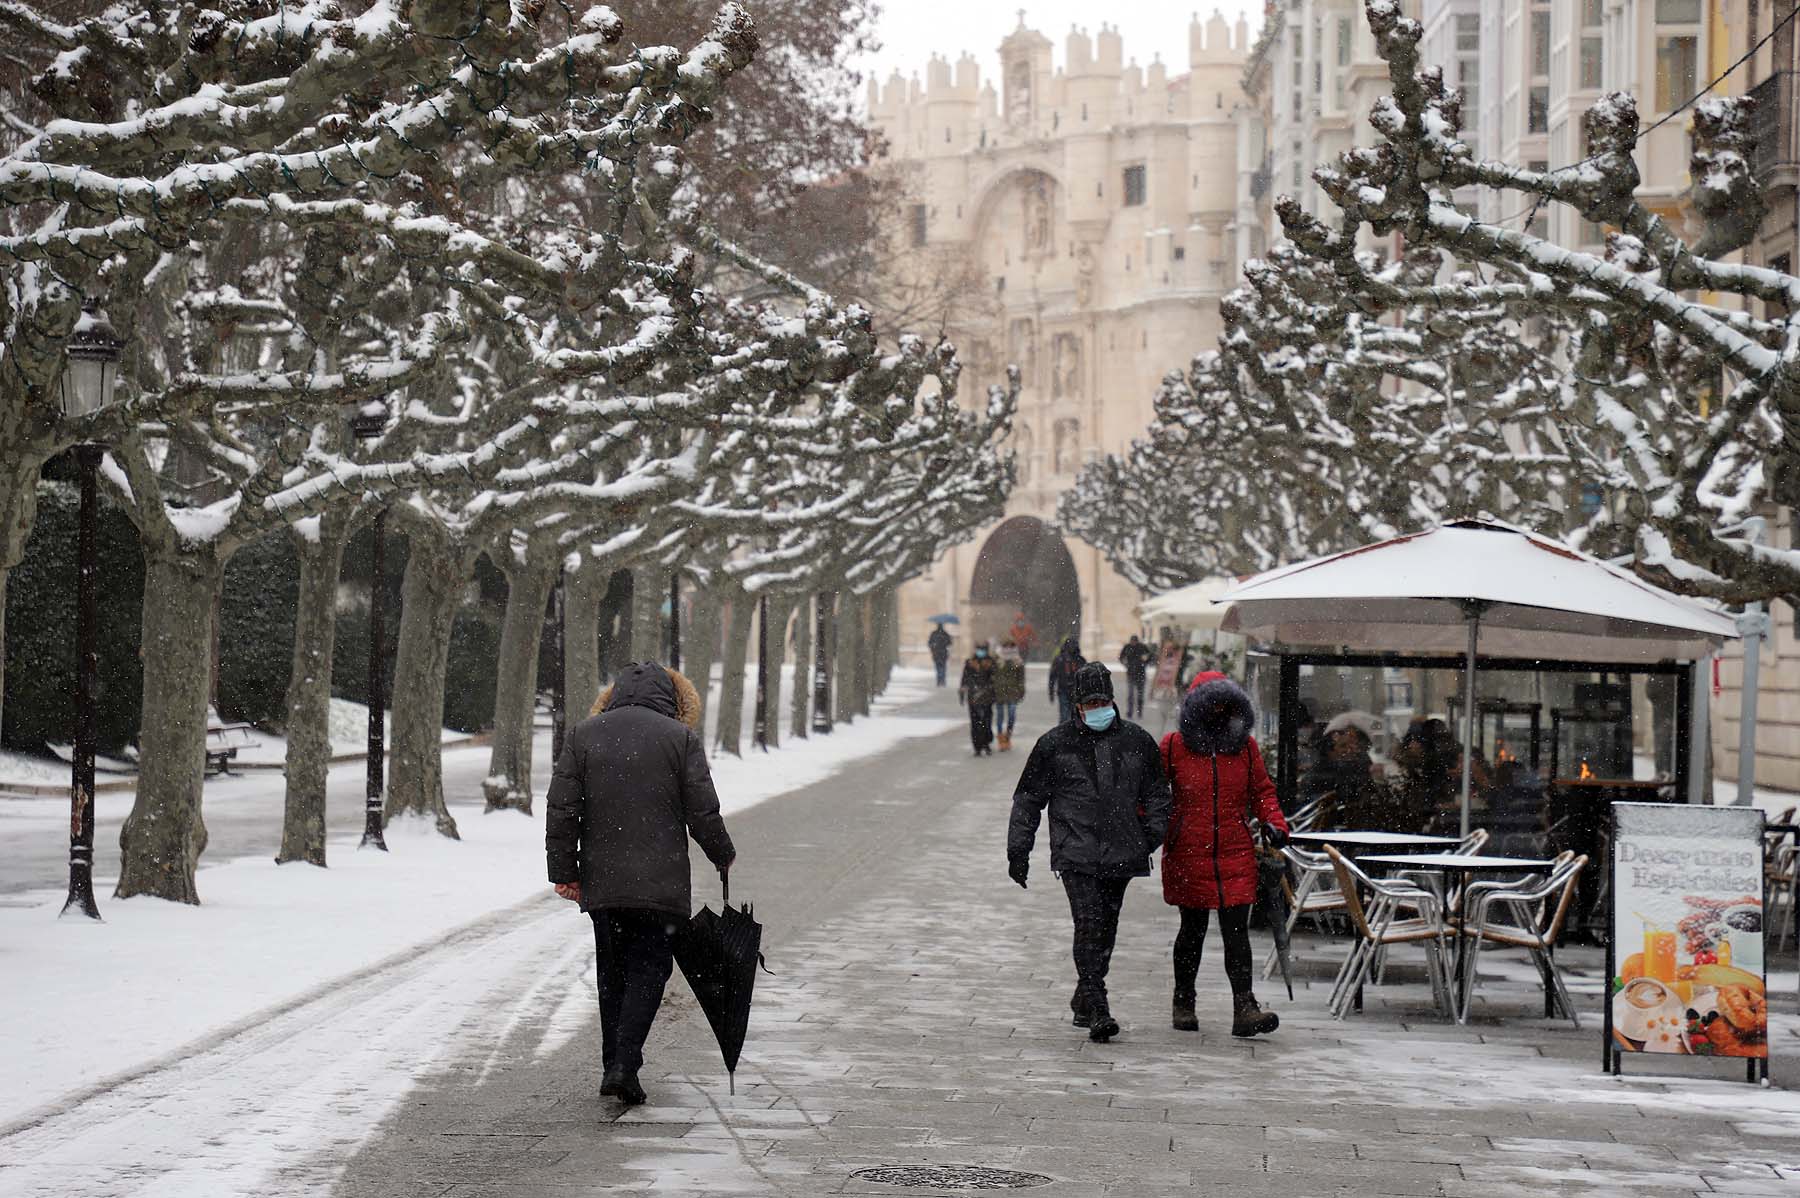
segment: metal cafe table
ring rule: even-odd
[[[1328,845],[1335,847],[1344,855],[1361,859],[1360,854],[1382,852],[1415,852],[1428,853],[1435,850],[1448,849],[1460,843],[1458,838],[1452,837],[1367,830],[1353,831],[1314,831],[1291,833],[1290,842],[1308,850],[1320,852]]]
[[[1452,921],[1447,903],[1450,896],[1467,893],[1468,884],[1476,874],[1492,875],[1547,874],[1555,867],[1556,862],[1545,859],[1458,854],[1446,852],[1427,852],[1411,854],[1374,854],[1358,857],[1358,864],[1380,867],[1390,871],[1427,871],[1454,875],[1454,885],[1447,885],[1445,915],[1447,925]],[[1465,937],[1461,926],[1446,927],[1446,931],[1455,936],[1454,984],[1461,987],[1465,966]],[[1546,1018],[1553,1015],[1553,991],[1546,985]]]

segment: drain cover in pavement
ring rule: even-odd
[[[966,1165],[897,1165],[863,1169],[853,1172],[852,1176],[860,1180],[898,1186],[951,1190],[983,1190],[1033,1187],[1048,1184],[1054,1179],[1043,1175]]]

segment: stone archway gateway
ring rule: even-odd
[[[1037,631],[1037,646],[1032,656],[1043,661],[1065,636],[1080,634],[1082,617],[1080,585],[1074,561],[1061,537],[1044,522],[1032,516],[1015,516],[1001,523],[985,540],[972,575],[969,600],[971,612],[970,634],[974,640],[1001,638],[1011,626],[1016,613],[1023,611]]]

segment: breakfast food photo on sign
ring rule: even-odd
[[[1762,816],[1755,812],[1633,804],[1617,804],[1611,903],[1615,968],[1609,994],[1610,1037],[1621,1052],[1767,1059],[1768,1027],[1765,981]]]

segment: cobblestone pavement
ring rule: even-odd
[[[1260,993],[1285,1020],[1273,1038],[1245,1043],[1227,1035],[1229,998],[1213,943],[1202,967],[1200,1034],[1168,1027],[1169,949],[1175,922],[1151,880],[1132,886],[1113,972],[1114,1007],[1125,1035],[1099,1046],[1068,1025],[1068,912],[1041,845],[1028,893],[1006,880],[1002,844],[1010,790],[1024,753],[971,761],[964,738],[922,740],[734,820],[742,863],[733,888],[756,901],[772,976],[763,976],[735,1097],[729,1096],[715,1047],[679,981],[647,1054],[648,1105],[629,1111],[597,1096],[597,1023],[553,1019],[554,995],[512,1015],[503,1034],[464,1044],[410,1093],[343,1171],[336,1194],[516,1198],[595,1194],[888,1195],[943,1193],[858,1179],[856,1171],[889,1164],[974,1165],[1039,1174],[1049,1195],[1313,1195],[1770,1194],[1800,1191],[1800,1100],[1733,1080],[1610,1079],[1598,1073],[1597,978],[1585,985],[1583,1030],[1544,1021],[1529,969],[1495,967],[1488,1018],[1471,1028],[1447,1025],[1430,1012],[1416,963],[1400,954],[1363,1014],[1337,1024],[1323,1014],[1335,945],[1310,943],[1293,1003],[1266,982]],[[563,963],[565,992],[592,986],[592,963]],[[291,1176],[322,1176],[316,1159]]]

